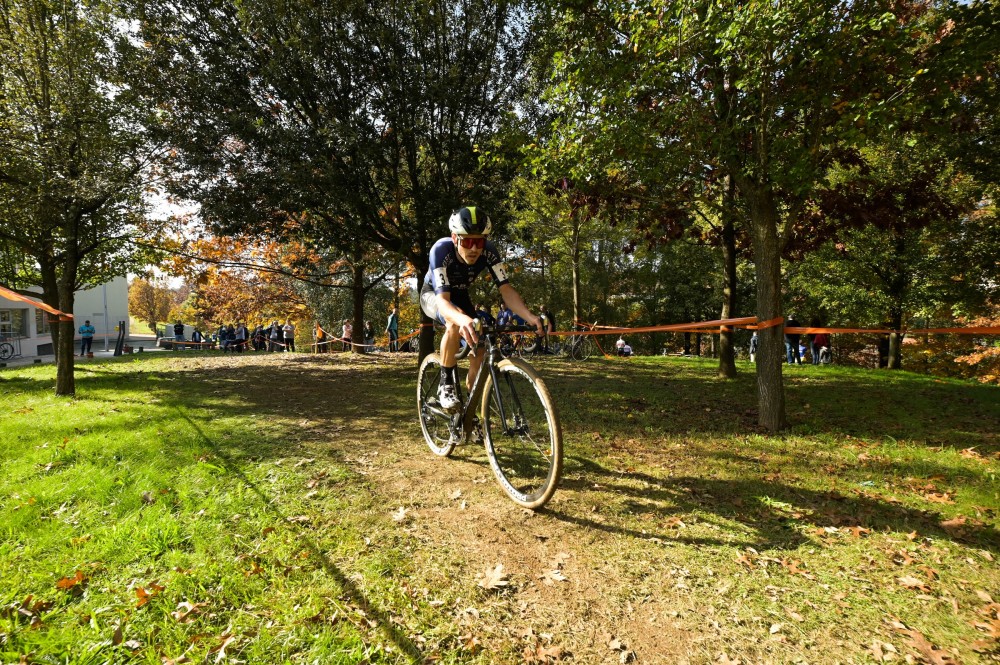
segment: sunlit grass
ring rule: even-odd
[[[99,662],[237,659],[246,662],[524,662],[524,648],[559,647],[578,662],[602,662],[617,655],[593,639],[593,630],[612,632],[647,662],[672,655],[696,662],[715,662],[721,653],[750,662],[863,662],[886,645],[921,659],[912,630],[964,662],[990,658],[997,646],[976,623],[991,621],[984,596],[1000,597],[998,520],[1000,389],[966,383],[833,367],[795,368],[786,372],[790,430],[775,437],[757,429],[754,379],[744,364],[736,381],[720,381],[709,359],[641,358],[574,363],[546,358],[534,360],[560,409],[566,447],[566,472],[551,507],[531,517],[502,497],[478,448],[461,447],[452,460],[436,460],[422,443],[413,405],[414,359],[228,356],[192,353],[136,356],[79,368],[76,400],[53,397],[51,365],[0,371],[0,625],[0,662]],[[476,586],[477,575],[500,562],[508,566],[510,590],[491,594]],[[544,585],[545,557],[566,553],[566,582]]]

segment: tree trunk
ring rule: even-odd
[[[741,188],[749,202],[756,279],[757,317],[763,322],[778,318],[783,318],[781,288],[780,246],[777,230],[778,214],[772,195],[766,191],[751,191]],[[758,424],[770,431],[781,430],[787,426],[782,371],[785,356],[784,349],[783,326],[779,325],[760,329],[756,367],[758,394]]]
[[[902,359],[901,354],[904,335],[901,333],[894,332],[889,334],[889,351],[887,368],[891,370],[902,369]],[[897,308],[893,308],[890,315],[891,329],[898,331],[902,329],[903,318],[901,310]]]
[[[366,291],[364,281],[364,263],[361,249],[354,251],[353,264],[352,288],[353,312],[353,328],[351,352],[363,353],[365,349],[363,345],[364,341],[364,308]]]
[[[724,203],[722,237],[722,249],[724,269],[723,278],[723,297],[720,318],[731,318],[736,310],[736,289],[737,285],[736,262],[736,236],[734,222],[732,217],[733,197],[733,188],[730,183]],[[737,373],[735,362],[735,353],[732,328],[726,326],[720,331],[719,342],[719,356],[718,377],[728,379],[736,378]]]
[[[433,325],[435,322],[423,312],[422,308],[420,308],[420,328],[418,336],[418,366],[428,354],[435,352],[434,343],[435,333]],[[429,258],[423,261],[424,265],[421,265],[416,262],[416,257],[411,258],[416,268],[417,288],[418,299],[422,289],[427,271],[429,267]],[[426,253],[420,255],[421,258],[426,257]]]
[[[58,338],[54,340],[54,350],[56,354],[57,373],[55,395],[60,396],[75,396],[75,376],[74,372],[75,356],[74,340],[75,320],[61,321],[57,324],[58,330]],[[58,290],[59,296],[59,309],[66,313],[72,313],[75,299],[74,287],[76,270],[75,262],[67,260],[59,282]]]
[[[573,218],[571,244],[571,263],[572,285],[573,313],[574,325],[582,320],[580,282],[580,225],[579,220],[574,216],[578,213],[572,212]]]
[[[46,304],[56,309],[60,309],[60,301],[58,279],[56,272],[52,264],[47,261],[40,261],[40,269],[42,292],[41,300]],[[61,326],[58,322],[54,322],[50,327],[52,341],[53,353],[57,363],[60,356],[59,342],[61,330]],[[73,322],[70,322],[70,329],[73,330]],[[73,313],[69,311],[66,313]]]

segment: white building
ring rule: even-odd
[[[96,330],[93,346],[95,350],[103,350],[107,339],[107,348],[112,349],[117,338],[119,322],[125,321],[127,337],[129,324],[128,303],[128,285],[126,277],[117,277],[106,284],[76,293],[74,309],[74,331],[89,320]],[[39,307],[33,307],[28,303],[7,298],[0,294],[0,336],[20,346],[19,354],[26,357],[53,355],[53,346],[50,328],[51,315]],[[75,339],[80,339],[77,332]]]

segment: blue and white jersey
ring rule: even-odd
[[[487,240],[483,251],[475,263],[471,265],[462,262],[457,253],[454,242],[449,238],[439,239],[430,250],[430,266],[424,281],[424,290],[430,285],[436,294],[451,293],[453,298],[457,296],[467,298],[469,288],[479,274],[485,270],[489,271],[494,283],[498,288],[502,285],[508,283],[507,271],[498,251],[493,243]]]

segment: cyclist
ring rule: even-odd
[[[509,284],[505,267],[496,248],[487,238],[491,230],[491,222],[487,214],[472,206],[462,208],[450,216],[448,224],[451,235],[436,241],[430,252],[430,267],[423,284],[420,300],[423,313],[446,326],[441,345],[441,378],[438,397],[442,409],[451,411],[460,407],[457,386],[457,361],[455,357],[461,338],[475,350],[478,339],[473,322],[476,315],[469,293],[469,288],[479,274],[486,269],[497,286],[505,304],[541,333],[543,329],[541,319],[530,311],[517,291]],[[483,359],[482,350],[478,349],[470,357],[470,369],[467,379],[467,389],[471,390],[471,384]]]

